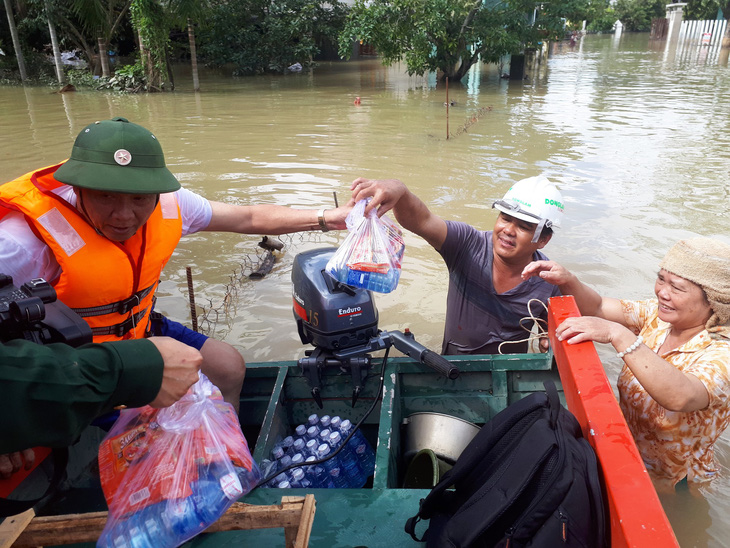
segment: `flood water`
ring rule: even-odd
[[[565,223],[544,251],[605,295],[630,298],[650,298],[659,259],[679,239],[699,234],[728,240],[730,149],[730,72],[715,52],[700,48],[666,52],[663,42],[653,43],[646,34],[618,36],[587,36],[573,46],[567,43],[553,47],[550,57],[522,83],[501,79],[499,66],[475,67],[462,84],[450,84],[448,94],[455,105],[446,111],[446,88],[433,77],[408,77],[401,67],[383,68],[376,59],[322,64],[314,73],[234,79],[214,74],[204,74],[201,94],[192,93],[189,74],[181,67],[176,92],[156,95],[123,95],[86,91],[60,95],[38,88],[0,88],[0,177],[6,181],[34,168],[59,162],[68,156],[75,134],[93,120],[124,116],[154,131],[162,144],[168,165],[184,185],[210,199],[240,204],[270,203],[314,209],[348,200],[350,182],[358,176],[400,178],[440,216],[490,229],[496,217],[490,205],[518,179],[543,173],[559,185],[566,205]],[[342,242],[343,235],[314,233],[281,238],[286,244],[272,272],[260,280],[250,280],[247,273],[256,268],[259,236],[201,233],[184,239],[164,272],[157,309],[190,325],[186,266],[190,266],[201,325],[240,349],[247,361],[295,359],[304,356],[291,310],[290,272],[293,258],[299,251]],[[410,328],[421,343],[438,351],[443,328],[447,275],[439,256],[419,238],[408,233],[401,283],[393,294],[376,296],[382,330]],[[699,496],[676,494],[663,500],[682,546],[727,546],[730,530],[730,447],[725,439],[716,447],[723,477]],[[621,365],[611,349],[599,348],[613,385]]]

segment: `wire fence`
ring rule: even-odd
[[[229,281],[224,285],[223,298],[215,301],[208,297],[205,304],[196,301],[191,289],[192,281],[188,279],[193,324],[197,331],[211,337],[215,335],[219,326],[228,325],[237,315],[237,305],[243,297],[241,293],[254,280],[261,279],[271,272],[276,264],[286,252],[299,248],[306,244],[318,244],[323,242],[322,233],[313,231],[289,234],[272,237],[265,235],[254,251],[241,256],[239,265],[229,276]]]

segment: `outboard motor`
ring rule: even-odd
[[[336,351],[364,344],[377,333],[378,314],[370,291],[343,284],[325,271],[326,264],[335,252],[336,248],[324,248],[301,253],[295,257],[292,275],[294,312],[301,341],[326,350]]]
[[[326,264],[335,252],[336,248],[323,248],[300,253],[295,257],[292,273],[293,295],[293,309],[301,341],[305,344],[311,344],[316,348],[305,352],[306,356],[297,362],[310,383],[312,394],[319,407],[323,407],[321,396],[321,371],[329,366],[351,370],[353,385],[352,403],[354,407],[371,364],[369,353],[394,346],[403,353],[431,367],[448,378],[455,379],[459,374],[459,369],[439,355],[417,343],[410,332],[390,331],[379,331],[377,327],[378,313],[370,291],[339,282],[325,270]]]

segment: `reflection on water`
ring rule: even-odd
[[[490,229],[496,216],[490,205],[517,179],[544,173],[559,184],[566,200],[566,222],[544,251],[570,268],[601,293],[636,299],[650,296],[659,259],[677,239],[697,234],[727,239],[728,175],[730,164],[730,73],[719,53],[690,48],[668,53],[663,42],[652,43],[646,35],[624,34],[620,36],[588,36],[573,46],[557,44],[547,62],[534,68],[525,83],[500,79],[503,67],[474,67],[463,83],[449,85],[449,128],[452,133],[484,107],[492,109],[457,138],[446,140],[446,88],[433,77],[407,77],[401,67],[382,68],[377,60],[324,64],[312,74],[233,79],[208,75],[203,81],[203,93],[194,95],[184,73],[174,94],[118,95],[93,92],[55,94],[46,89],[0,88],[0,108],[3,130],[0,165],[3,180],[11,179],[35,167],[59,162],[69,154],[73,138],[89,121],[122,115],[153,130],[160,139],[170,168],[187,187],[211,199],[243,204],[272,203],[315,209],[332,204],[334,191],[341,202],[348,198],[350,182],[358,176],[400,178],[441,216]],[[318,233],[291,239],[272,273],[259,281],[246,280],[237,287],[230,318],[221,318],[216,334],[239,348],[248,361],[299,358],[303,353],[291,311],[290,268],[296,252],[324,245],[337,245],[342,236]],[[198,304],[222,304],[231,275],[240,276],[240,263],[255,250],[260,237],[202,233],[185,239],[163,273],[158,309],[179,320],[189,321],[185,267],[192,265]],[[445,312],[446,272],[438,255],[420,239],[408,234],[401,282],[395,293],[376,296],[382,329],[411,328],[420,342],[439,349]],[[667,505],[677,532],[693,546],[721,546],[730,535],[730,456],[726,440],[717,447],[724,474],[699,502],[680,495]],[[613,382],[620,367],[614,353],[599,348]]]

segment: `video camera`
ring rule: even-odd
[[[19,288],[14,285],[12,277],[5,274],[0,274],[0,343],[16,339],[25,339],[39,344],[64,343],[75,347],[92,342],[92,331],[88,324],[70,308],[58,300],[56,292],[48,282],[41,278],[33,279],[25,283]]]

